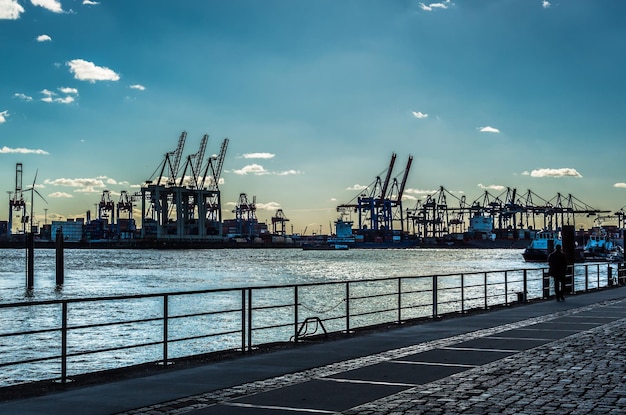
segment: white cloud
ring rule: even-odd
[[[74,73],[74,78],[80,80],[87,81],[94,83],[97,81],[118,81],[121,77],[112,70],[106,67],[96,66],[94,63],[80,59],[75,59],[66,63],[70,68],[70,72]]]
[[[368,187],[364,185],[356,184],[347,188],[346,189],[346,190],[353,191],[362,191],[367,189]]]
[[[548,8],[552,5],[551,4],[549,1],[545,0],[543,0],[542,5],[543,8]]]
[[[526,171],[521,174],[537,178],[550,177],[583,177],[576,169],[570,168],[562,168],[556,169],[544,168],[539,169],[535,169],[530,172]]]
[[[292,170],[294,169],[290,170],[274,173],[277,175],[283,176],[290,175],[296,175],[301,174],[301,172],[297,170]]]
[[[145,86],[139,84],[135,84],[130,86],[131,89],[135,89],[137,90],[144,91],[146,89]]]
[[[72,198],[73,196],[73,195],[63,192],[54,192],[50,194],[49,193],[48,197],[53,198]]]
[[[255,175],[264,175],[268,174],[268,173],[263,166],[257,164],[254,164],[245,166],[241,169],[237,170],[233,170],[233,173],[240,175],[254,174]]]
[[[427,116],[429,115],[421,112],[417,112],[413,111],[412,114],[415,118],[422,119],[429,117]]]
[[[419,6],[422,10],[427,11],[432,11],[436,9],[447,9],[449,4],[450,4],[451,0],[446,0],[443,2],[435,3],[431,3],[427,5],[423,3],[419,3]]]
[[[24,12],[24,8],[19,4],[17,0],[0,0],[0,20],[15,20],[20,18],[20,14]]]
[[[20,99],[24,101],[32,101],[33,99],[33,98],[22,93],[15,93],[13,96],[16,98]]]
[[[60,2],[56,0],[31,0],[31,2],[34,6],[38,6],[46,9],[55,13],[63,13],[63,10]]]
[[[256,203],[255,207],[256,205],[257,210],[261,210],[274,211],[281,208],[280,204],[276,202],[269,202],[267,203]]]
[[[276,154],[260,152],[262,153],[247,153],[242,155],[241,158],[248,159],[270,159],[275,157],[275,155]]]
[[[37,154],[46,155],[50,154],[46,151],[41,149],[37,149],[15,148],[10,148],[6,146],[0,148],[0,153],[9,153],[30,154]]]
[[[5,110],[5,111],[0,112],[0,124],[6,122],[6,117],[10,116],[9,115],[8,111]]]
[[[489,126],[485,126],[483,127],[479,127],[479,131],[481,132],[496,133],[500,133],[500,130],[496,128]]]
[[[54,186],[73,187],[77,188],[74,192],[83,193],[100,193],[105,187],[105,183],[103,178],[60,178],[52,180],[48,179],[44,180],[44,184]]]
[[[69,95],[62,97],[56,98],[57,94],[55,92],[45,89],[40,92],[45,96],[41,99],[43,102],[52,103],[69,104],[75,101],[75,98]],[[78,91],[72,88],[59,88],[59,90],[68,90],[72,93],[77,93]]]
[[[619,183],[615,183],[613,186],[617,188],[626,188],[626,183],[621,182]]]
[[[94,1],[88,0],[84,0],[82,4],[85,5],[98,5],[101,3]]]
[[[66,87],[60,87],[62,88],[58,88],[58,90],[65,94],[78,94],[78,90],[76,88]]]
[[[43,42],[50,41],[52,40],[50,36],[45,34],[44,35],[40,35],[35,39],[39,42]]]
[[[408,188],[410,189],[405,189],[404,194],[424,195],[431,195],[439,191],[440,190],[430,190],[418,189]]]
[[[479,182],[478,187],[485,190],[494,190],[501,191],[505,189],[506,189],[506,187],[501,185],[490,185],[486,186],[482,184],[480,184]]]

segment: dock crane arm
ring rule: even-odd
[[[387,192],[392,172],[395,162],[397,156],[395,152],[393,152],[391,158],[390,163],[388,168],[386,177],[381,189],[380,199],[381,198],[382,199],[386,197],[387,197]]]
[[[199,176],[201,169],[206,148],[209,136],[207,133],[202,138],[199,151],[195,156],[196,158],[195,162],[195,167],[193,171],[194,186],[197,190],[199,187]]]
[[[406,184],[413,159],[413,156],[410,155],[405,169],[403,178],[398,192],[398,196],[396,202],[400,202],[402,199],[403,194]]]

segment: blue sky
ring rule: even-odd
[[[547,200],[568,193],[596,208],[615,211],[626,205],[626,159],[623,152],[626,132],[626,24],[626,2],[619,0],[459,0],[436,3],[402,0],[286,0],[172,1],[0,0],[0,186],[6,193],[15,189],[15,163],[23,163],[23,188],[30,187],[37,172],[37,189],[49,203],[35,200],[35,215],[42,224],[46,207],[48,220],[81,217],[99,201],[103,190],[109,190],[116,202],[122,189],[132,194],[155,172],[167,152],[175,150],[180,132],[188,131],[184,155],[195,153],[204,134],[210,135],[207,153],[218,153],[223,138],[230,138],[221,187],[228,219],[240,193],[256,197],[259,221],[267,221],[281,207],[295,232],[314,229],[327,234],[338,204],[349,202],[386,169],[393,151],[398,155],[394,176],[401,173],[410,154],[415,157],[405,192],[405,208],[442,187],[470,201],[480,199],[486,190],[497,196],[510,187],[523,194],[529,190]],[[0,221],[9,218],[7,193],[0,206]]]

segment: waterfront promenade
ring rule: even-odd
[[[94,385],[69,384],[65,390],[28,398],[0,402],[0,414],[32,415],[37,414],[179,414],[202,415],[227,414],[340,414],[530,414],[617,414],[626,412],[626,286],[570,296],[563,302],[544,300],[451,317],[323,342],[305,343],[267,353],[258,353],[184,369],[172,365],[155,373]]]

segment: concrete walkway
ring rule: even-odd
[[[323,414],[516,414],[626,414],[626,286],[567,297],[565,302],[549,300],[408,326],[327,342],[301,345],[284,350],[247,356],[188,369],[166,368],[158,374],[93,386],[78,387],[33,398],[0,402],[0,414],[32,415],[37,414],[188,414],[193,415],[236,414],[275,415]]]

